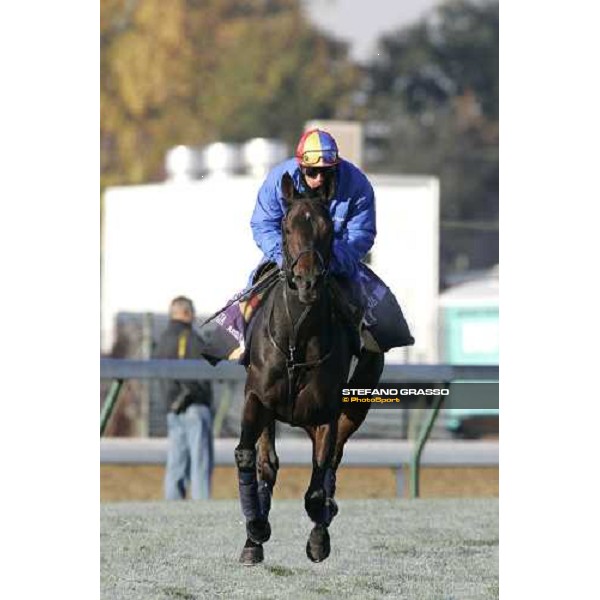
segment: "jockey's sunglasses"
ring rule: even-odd
[[[319,174],[323,174],[324,176],[329,173],[333,171],[334,167],[304,167],[303,170],[304,175],[310,178],[316,178]]]

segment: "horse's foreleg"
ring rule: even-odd
[[[337,504],[334,499],[336,488],[336,474],[342,459],[345,444],[352,434],[357,431],[364,421],[370,408],[370,404],[344,404],[338,420],[337,435],[330,468],[326,471],[324,481],[327,502],[331,520],[337,514],[338,510]],[[384,361],[383,354],[364,351],[348,387],[371,388],[376,387],[382,372]]]
[[[248,539],[240,560],[245,564],[255,564],[263,560],[262,544],[270,538],[270,525],[262,513],[258,493],[258,487],[256,471],[256,443],[269,417],[268,413],[256,395],[251,392],[246,395],[243,412],[240,442],[235,451],[235,459],[238,471],[238,477],[240,500],[242,511],[246,519],[246,527]]]
[[[333,460],[334,470],[338,467],[342,458],[344,445],[350,437],[363,424],[371,404],[364,404],[343,404],[338,421],[338,428]],[[347,388],[376,388],[384,366],[384,354],[363,350],[359,361]]]
[[[305,508],[309,516],[315,523],[329,525],[325,509],[326,492],[325,487],[325,482],[326,474],[330,468],[335,445],[337,428],[337,422],[335,422],[315,427],[311,436],[313,443],[313,457],[312,474],[310,484],[305,496]]]
[[[258,497],[261,513],[265,519],[268,519],[271,506],[271,499],[278,472],[279,463],[275,448],[275,423],[272,418],[264,429],[259,439],[258,446]]]
[[[330,553],[330,537],[327,529],[332,517],[327,503],[326,482],[326,474],[331,468],[331,462],[336,438],[337,422],[310,428],[306,428],[313,442],[313,469],[310,484],[305,496],[305,510],[315,525],[309,537],[306,547],[306,552],[309,559],[314,562],[320,562],[326,559]]]
[[[345,444],[350,437],[360,426],[366,417],[370,407],[367,403],[360,405],[353,405],[343,408],[338,421],[337,436],[330,469],[326,472],[325,481],[325,486],[327,497],[330,502],[332,513],[332,518],[337,514],[338,510],[334,498],[336,490],[336,479],[337,471],[342,459]]]

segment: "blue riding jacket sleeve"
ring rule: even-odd
[[[277,176],[272,171],[259,190],[257,200],[251,220],[251,226],[255,242],[268,259],[277,263],[281,268],[283,259],[282,248],[281,223],[284,216],[284,210],[279,198],[280,194]],[[281,173],[283,176],[284,169]]]
[[[358,264],[373,246],[376,234],[376,223],[374,193],[372,187],[365,178],[364,185],[356,192],[350,192],[347,221],[340,235],[336,235],[333,245],[333,254],[331,266],[331,271],[335,274],[343,275],[352,279],[356,279],[358,275]]]

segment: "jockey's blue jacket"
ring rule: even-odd
[[[373,188],[365,175],[355,165],[343,159],[338,166],[335,194],[329,206],[334,228],[333,254],[330,266],[332,273],[347,277],[355,282],[359,276],[359,262],[372,247],[376,234],[375,202]],[[282,266],[282,253],[281,222],[286,211],[281,189],[281,180],[285,171],[291,175],[297,190],[306,191],[297,159],[291,158],[278,165],[271,170],[258,193],[257,202],[251,220],[251,227],[255,241],[264,254],[264,260],[273,261]]]

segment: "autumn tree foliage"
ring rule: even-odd
[[[416,23],[384,35],[379,41],[379,54],[366,68],[363,117],[367,123],[376,124],[381,136],[367,166],[370,171],[433,174],[441,179],[441,270],[443,283],[446,274],[473,269],[484,269],[498,262],[498,186],[499,168],[498,145],[498,87],[499,19],[498,1],[493,0],[447,0]]]
[[[348,59],[346,46],[315,29],[304,17],[298,0],[101,0],[101,180],[103,185],[137,183],[161,178],[164,154],[168,148],[178,144],[198,145],[218,140],[241,141],[254,136],[276,136],[293,143],[306,119],[345,117],[351,112],[351,94],[357,83],[357,71]]]

